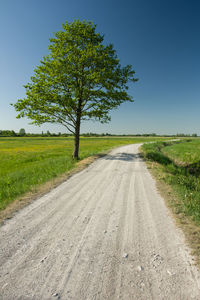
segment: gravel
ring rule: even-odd
[[[139,144],[125,146],[114,150],[108,155],[98,160],[81,172],[73,176],[64,183],[20,211],[11,219],[6,221],[0,230],[0,300],[30,299],[39,300],[43,299],[98,300],[113,300],[120,299],[124,300],[177,299],[200,299],[200,274],[192,262],[190,251],[186,246],[182,232],[177,229],[163,200],[156,190],[155,183],[138,153]]]

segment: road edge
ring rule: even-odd
[[[114,149],[110,149],[110,150],[91,156],[88,157],[77,162],[74,168],[67,172],[57,176],[57,177],[50,180],[40,185],[35,186],[32,191],[28,192],[21,196],[16,198],[13,202],[12,202],[4,209],[0,211],[0,226],[4,224],[4,223],[7,219],[11,219],[17,212],[33,202],[34,201],[46,194],[67,180],[74,175],[80,172],[86,168],[95,161],[100,158],[106,155],[111,151]]]
[[[144,158],[142,150],[140,146],[139,151],[140,155],[146,165],[148,170],[152,176],[155,181],[158,192],[164,200],[165,203],[177,227],[180,228],[184,235],[186,244],[190,248],[191,252],[192,259],[195,265],[200,269],[200,227],[193,221],[191,217],[184,215],[181,211],[181,213],[177,210],[177,206],[175,204],[179,202],[180,198],[174,190],[171,185],[167,184],[164,180],[164,171],[161,170],[161,168],[157,162],[148,161],[148,160]]]

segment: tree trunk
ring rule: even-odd
[[[78,132],[76,132],[74,138],[74,147],[73,158],[75,159],[79,159],[79,139],[80,133]]]
[[[79,158],[79,148],[80,132],[80,118],[81,116],[78,112],[77,116],[76,125],[74,139],[74,147],[73,158],[78,160]]]

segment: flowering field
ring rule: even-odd
[[[33,190],[37,186],[42,184],[61,174],[65,173],[74,167],[76,163],[72,158],[73,144],[73,139],[71,138],[54,137],[46,138],[31,138],[27,137],[23,138],[0,138],[0,209],[4,209],[8,204],[18,197],[29,191]],[[83,159],[87,157],[110,149],[114,147],[120,146],[133,143],[138,143],[161,139],[159,138],[147,138],[141,137],[135,138],[122,137],[110,138],[81,138],[80,145],[80,159]]]

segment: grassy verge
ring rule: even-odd
[[[72,158],[73,142],[73,138],[51,138],[0,138],[0,211],[4,209],[17,198],[18,198],[28,192],[34,192],[43,184],[57,178],[63,174],[69,174],[67,173],[78,165]],[[112,148],[133,143],[140,143],[159,139],[157,138],[116,138],[110,138],[81,138],[80,145],[80,159],[82,160],[86,158],[109,150]]]
[[[200,140],[182,140],[178,142],[161,142],[150,144],[144,144],[142,147],[143,156],[147,161],[148,166],[158,181],[158,186],[160,190],[177,219],[183,228],[190,245],[193,249],[193,254],[195,254],[198,263],[200,266],[200,190],[199,155],[198,148],[200,145]]]
[[[200,160],[200,139],[197,138],[193,140],[187,140],[190,142],[184,142],[184,139],[182,143],[180,143],[174,144],[173,147],[169,145],[170,146],[165,146],[162,150],[164,154],[174,161],[178,165],[187,166],[189,165],[198,163]]]

